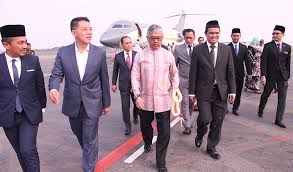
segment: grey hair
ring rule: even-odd
[[[147,31],[147,36],[148,36],[152,33],[156,31],[161,32],[163,35],[163,30],[161,26],[154,24],[153,24],[150,26],[149,27]]]
[[[2,38],[1,42],[4,43],[4,42],[9,43],[11,43],[13,39],[12,37],[8,37],[6,38]]]

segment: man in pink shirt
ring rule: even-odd
[[[167,50],[161,48],[163,37],[163,31],[161,27],[157,25],[151,25],[148,29],[147,36],[149,47],[136,54],[132,70],[131,77],[132,88],[134,93],[136,106],[140,109],[140,119],[141,130],[145,144],[144,149],[147,154],[151,149],[153,134],[153,130],[151,123],[154,119],[154,115],[156,116],[158,132],[158,137],[156,147],[156,164],[159,172],[166,172],[167,170],[165,162],[165,159],[170,138],[170,120],[171,98],[171,92],[179,87],[179,77],[174,58],[172,54]]]

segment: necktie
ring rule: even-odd
[[[211,60],[214,67],[215,67],[215,52],[214,51],[215,45],[211,45],[210,48],[211,48],[210,55]]]
[[[238,48],[236,44],[234,48],[234,50],[237,57],[238,54]]]
[[[189,48],[189,54],[187,55],[191,56],[192,52],[192,46],[188,46]]]
[[[130,57],[129,52],[125,53],[127,54],[126,62],[129,69],[131,68],[131,61]]]
[[[280,43],[277,43],[278,53],[280,54],[282,52],[282,48]]]
[[[18,70],[15,64],[16,60],[14,59],[13,58],[12,63],[13,74],[14,80],[14,84],[16,88],[18,87],[19,79]],[[20,111],[21,113],[23,109],[22,108],[18,94],[17,92],[16,99],[16,108],[15,106],[16,111],[20,113]]]

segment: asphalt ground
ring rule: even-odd
[[[178,122],[171,130],[171,136],[166,161],[169,172],[281,172],[293,172],[293,96],[292,81],[290,79],[287,96],[287,104],[284,119],[287,129],[282,129],[274,125],[275,114],[277,103],[277,94],[273,93],[270,97],[262,118],[258,118],[257,111],[260,95],[249,92],[243,91],[240,109],[239,110],[240,116],[234,116],[232,113],[227,114],[223,124],[221,141],[217,148],[223,157],[219,160],[214,160],[205,152],[207,134],[204,138],[204,142],[200,148],[195,147],[194,142],[196,127],[196,123],[194,123],[191,135],[187,136],[182,134],[183,129]],[[122,115],[120,99],[120,94],[111,92],[112,105],[108,114],[100,118],[99,129],[99,161],[96,166],[96,172],[100,171],[115,172],[149,172],[156,171],[155,160],[155,145],[152,145],[152,149],[150,153],[146,154],[142,153],[130,163],[123,162],[144,145],[143,144],[140,133],[139,124],[135,125],[132,122],[132,132],[130,136],[124,136],[124,125],[122,119]],[[69,125],[68,118],[61,113],[61,104],[54,105],[48,101],[46,112],[44,114],[44,122],[40,124],[37,139],[42,172],[82,172],[81,153],[81,149],[75,136],[72,132]],[[2,129],[0,129],[0,172],[17,172],[21,170],[15,153],[8,141]],[[55,55],[40,55],[40,61],[44,73],[46,85],[54,62]],[[112,71],[111,54],[108,54],[108,68],[110,79],[112,78]],[[176,120],[173,116],[171,121]],[[197,111],[193,113],[197,116]]]

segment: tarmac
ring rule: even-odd
[[[260,94],[243,91],[239,112],[241,116],[234,116],[231,112],[231,106],[229,106],[230,113],[227,114],[223,124],[221,140],[217,148],[222,157],[220,160],[214,160],[205,152],[207,135],[204,138],[204,142],[200,148],[196,148],[194,144],[194,140],[196,133],[196,123],[193,124],[192,134],[188,136],[182,134],[183,128],[175,117],[171,118],[172,123],[171,136],[166,160],[168,171],[173,172],[293,172],[293,106],[292,108],[293,97],[292,78],[289,83],[284,121],[287,127],[286,129],[279,128],[274,123],[277,101],[277,93],[272,93],[264,112],[263,118],[258,118],[257,111],[260,98]],[[153,144],[151,152],[147,154],[140,152],[143,145],[141,137],[139,124],[136,125],[132,123],[132,132],[130,136],[124,136],[124,129],[119,92],[115,93],[111,92],[111,104],[110,111],[107,115],[100,117],[99,130],[99,161],[96,166],[95,172],[105,171],[108,172],[156,172],[155,159],[155,144]],[[61,113],[61,103],[55,106],[48,100],[46,111],[44,114],[44,122],[39,125],[38,137],[37,140],[42,172],[82,172],[81,149],[75,136],[70,129],[68,118]],[[15,153],[8,141],[2,129],[0,129],[0,172],[20,172],[21,169]],[[46,85],[48,84],[49,75],[53,65],[55,56],[49,55],[40,55],[40,61],[44,73]],[[108,67],[110,82],[111,84],[112,72],[113,66],[111,62],[111,55],[108,53]],[[193,113],[197,116],[197,111]],[[154,135],[158,135],[155,131]]]

